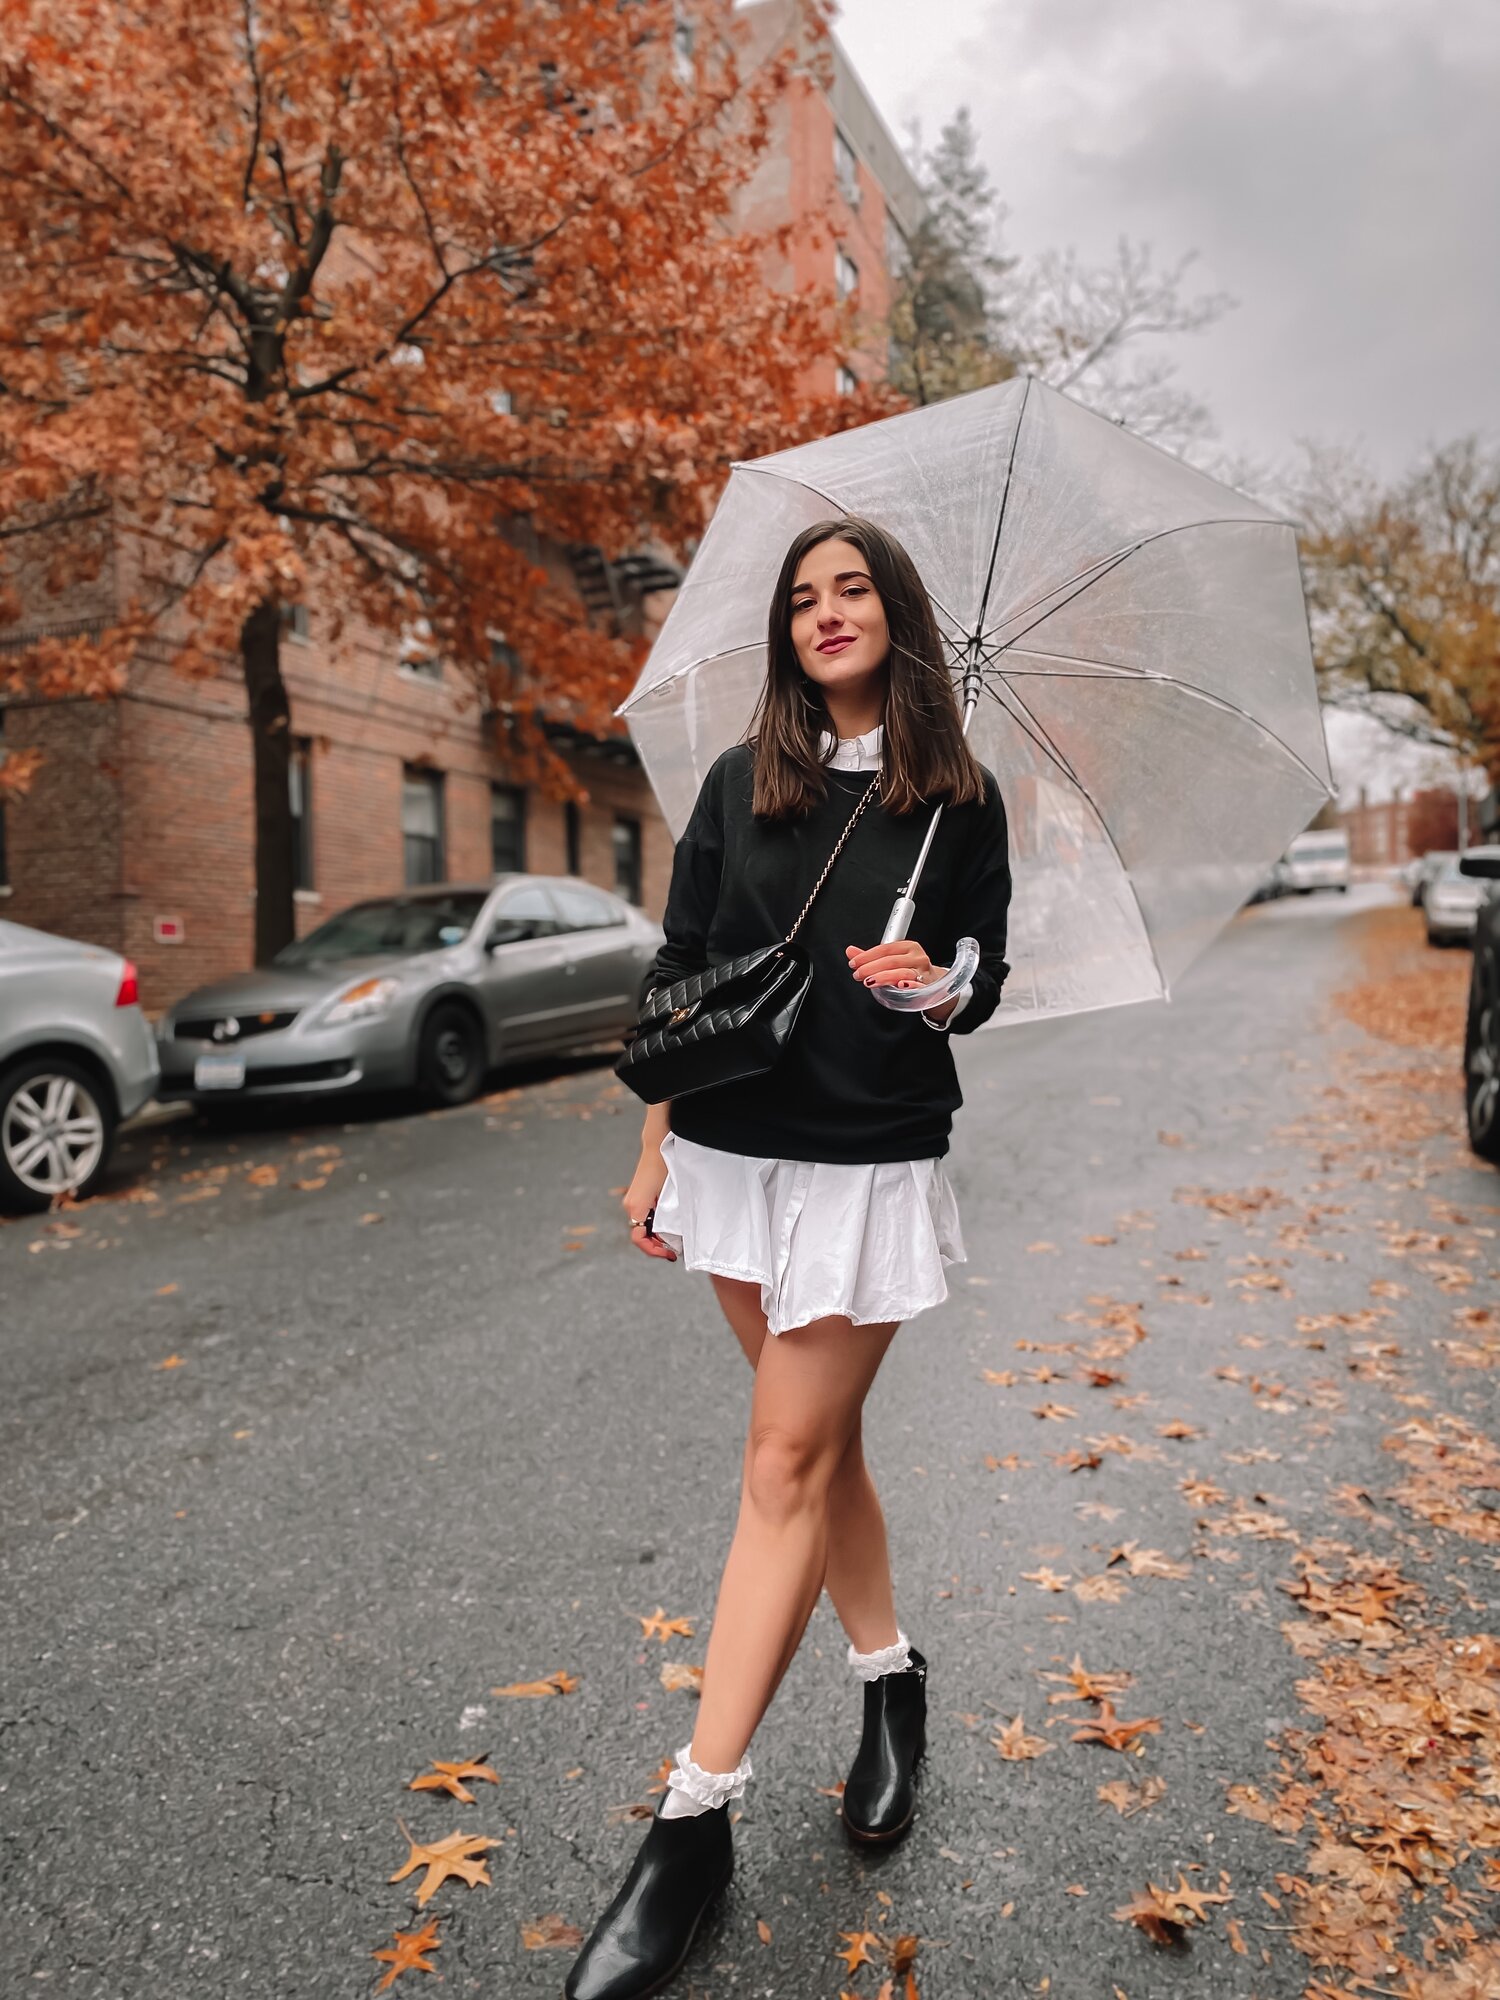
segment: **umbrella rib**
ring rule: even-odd
[[[1164,995],[1169,993],[1169,982],[1160,961],[1148,922],[1129,868],[1100,806],[1052,740],[1049,734],[1017,692],[1007,684],[1008,689],[1036,733],[1035,738],[1072,782],[1094,812],[1098,825],[1111,846],[1138,913],[1142,935],[1146,942]]]
[[[1105,679],[1119,678],[1176,686],[1189,695],[1203,700],[1241,719],[1268,738],[1325,790],[1330,789],[1301,755],[1277,733],[1243,708],[1225,698],[1174,675],[1126,666],[1116,662],[1095,662],[1072,656],[1040,653],[1028,648],[1033,657],[1060,661],[1083,669],[1105,667],[1107,672],[1057,672],[1051,669],[1029,669],[1008,664],[996,670],[1008,678],[1013,675],[1050,679],[1076,678]]]
[[[753,473],[785,483],[794,484],[823,502],[839,514],[848,514],[848,509],[838,499],[800,477],[790,478],[785,474],[768,472],[751,462],[736,461],[731,464],[731,471]],[[928,596],[957,628],[962,623],[923,580]]]
[[[731,659],[740,654],[752,653],[764,642],[755,640],[694,659],[690,664],[679,669],[643,690],[634,690],[613,713],[616,717],[624,715],[636,701],[667,687],[686,675],[714,662]]]
[[[1065,591],[1072,592],[1059,603],[1051,603],[1033,623],[1002,644],[1001,651],[1015,644],[1037,625],[1075,600],[1082,592],[1112,572],[1131,556],[1160,540],[1183,533],[1220,526],[1269,527],[1284,530],[1288,524],[1278,521],[1250,521],[1237,517],[1216,517],[1208,519],[1177,524],[1154,533],[1121,548],[1061,582],[1013,615],[1024,618],[1039,605]],[[1076,590],[1071,589],[1074,584],[1081,586]]]
[[[1020,435],[1030,397],[1033,377],[1027,376],[1023,390],[1021,407],[1017,415],[987,571],[976,616],[974,629],[976,638],[982,635],[986,610],[993,579],[1014,470]]]

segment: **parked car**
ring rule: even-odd
[[[1305,894],[1324,887],[1347,893],[1350,881],[1350,857],[1348,835],[1341,829],[1308,830],[1295,837],[1280,864],[1283,892]]]
[[[0,920],[0,1206],[23,1210],[45,1210],[58,1196],[89,1194],[106,1169],[117,1125],[138,1110],[156,1093],[158,1070],[155,1044],[139,1002],[136,967],[115,952]]]
[[[1447,859],[1427,887],[1423,902],[1428,944],[1435,946],[1467,942],[1475,935],[1477,911],[1486,898],[1486,884],[1470,872],[1461,872],[1461,865],[1470,856],[1456,854]],[[1476,849],[1468,853],[1482,855],[1492,850]]]
[[[1476,915],[1464,1051],[1464,1069],[1467,1121],[1471,1146],[1478,1156],[1500,1166],[1500,845],[1491,844],[1470,850],[1461,858],[1462,873],[1487,893]]]
[[[664,938],[660,927],[622,898],[571,877],[507,874],[488,883],[420,888],[355,904],[282,951],[269,965],[198,989],[176,1003],[160,1023],[161,1096],[209,1106],[250,1099],[291,1098],[417,1087],[431,1103],[458,1104],[475,1095],[489,1069],[505,1058],[552,1054],[618,1040],[638,1016],[650,967]]]
[[[1430,850],[1421,856],[1415,865],[1415,871],[1411,886],[1411,899],[1413,907],[1422,907],[1428,889],[1446,864],[1457,859],[1456,850]]]

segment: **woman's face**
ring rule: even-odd
[[[889,647],[886,613],[868,572],[863,554],[850,542],[836,538],[818,544],[804,555],[798,568],[791,596],[791,634],[798,660],[809,678],[825,689],[853,692],[865,691],[885,671]]]

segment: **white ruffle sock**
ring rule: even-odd
[[[753,1773],[749,1751],[735,1770],[727,1773],[708,1772],[691,1759],[691,1743],[678,1749],[674,1768],[667,1776],[667,1793],[660,1808],[661,1818],[696,1816],[743,1795],[746,1782]]]
[[[906,1634],[898,1627],[897,1640],[891,1645],[870,1653],[858,1653],[851,1642],[847,1654],[849,1665],[862,1681],[873,1681],[888,1674],[905,1671],[909,1666],[909,1642]]]

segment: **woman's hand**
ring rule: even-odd
[[[852,946],[846,947],[846,954],[854,978],[865,985],[892,985],[902,987],[924,984],[945,974],[948,968],[933,965],[924,949],[917,941],[907,938],[888,941],[865,950]]]
[[[666,1163],[658,1149],[643,1149],[637,1168],[623,1199],[622,1206],[630,1227],[630,1237],[633,1244],[649,1256],[676,1261],[676,1253],[661,1239],[650,1233],[645,1225],[654,1215],[654,1208],[667,1179]]]

